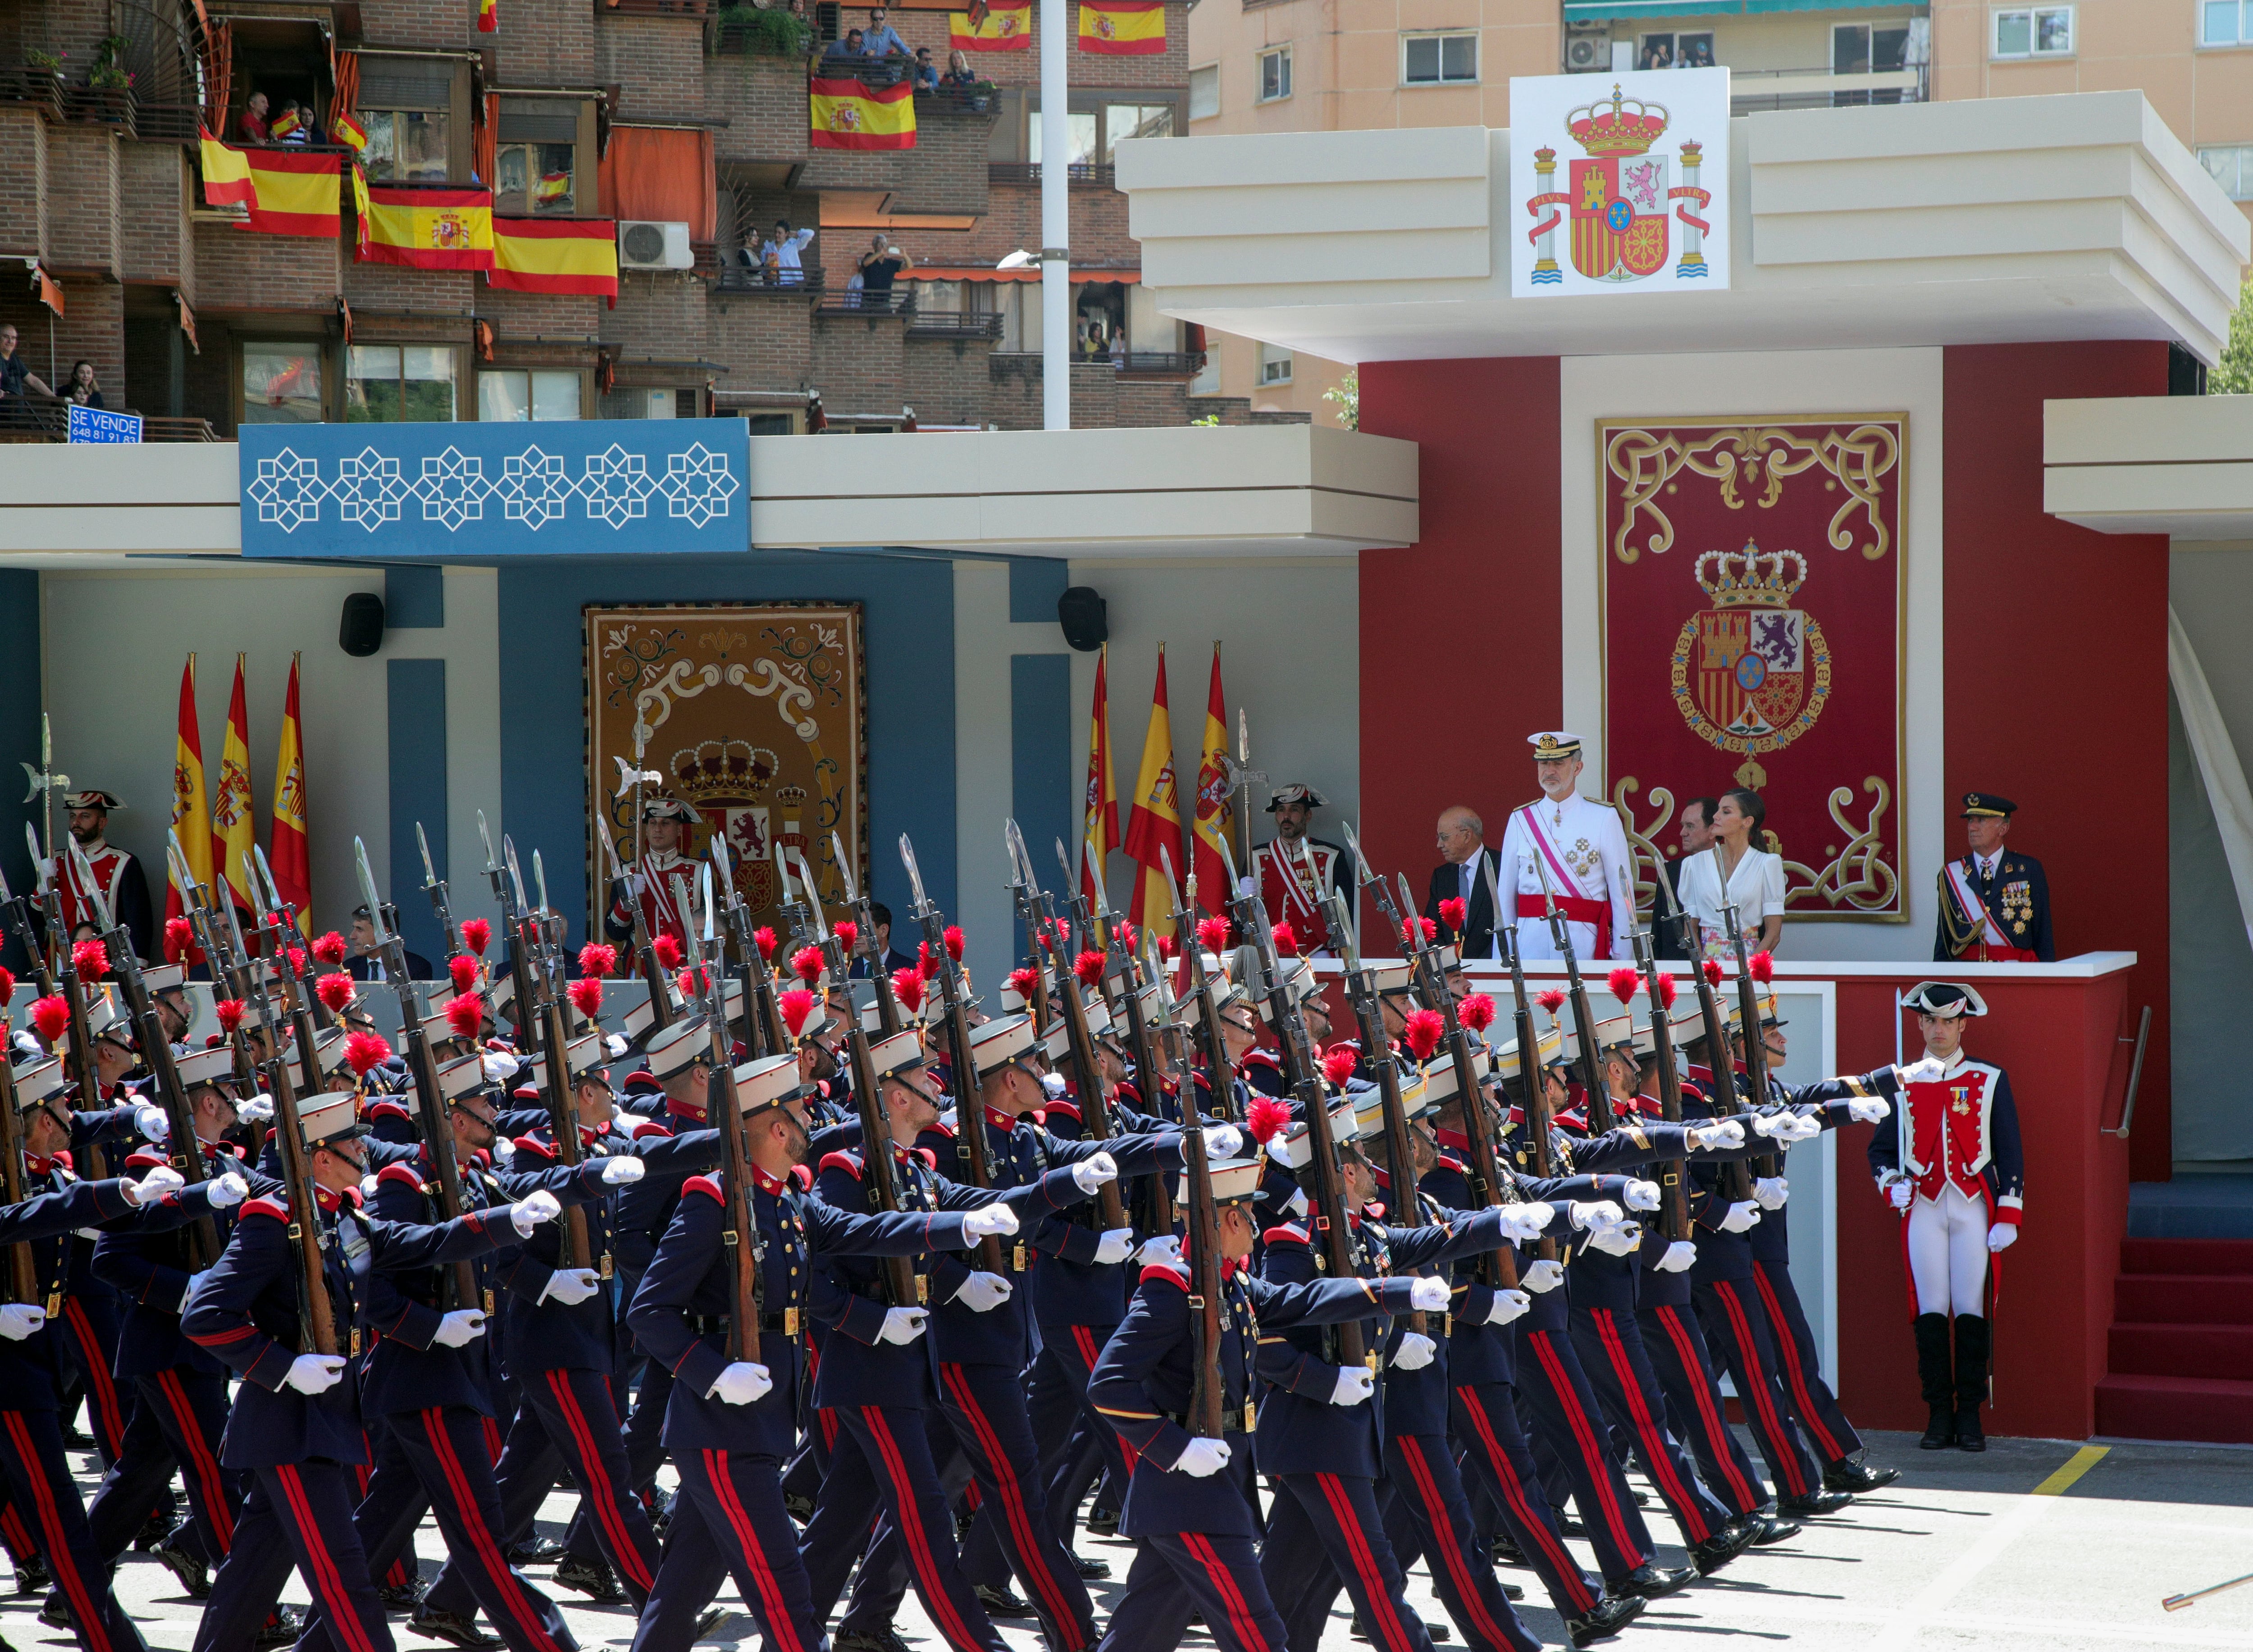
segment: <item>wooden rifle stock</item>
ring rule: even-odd
[[[117,965],[120,984],[133,1019],[143,1058],[153,1077],[159,1104],[168,1125],[167,1161],[190,1184],[207,1179],[193,1113],[174,1063],[174,1056],[132,948],[129,936],[122,926],[111,930],[105,939]],[[219,1258],[220,1247],[213,1219],[207,1213],[191,1221],[186,1229],[190,1272],[202,1272]]]
[[[1521,1112],[1529,1150],[1536,1175],[1546,1180],[1555,1175],[1541,1053],[1514,924],[1497,928],[1496,935],[1510,972],[1513,994],[1513,1021],[1517,1047]],[[1555,1239],[1545,1234],[1537,1243],[1538,1260],[1554,1261],[1558,1251]]]
[[[338,1351],[333,1310],[323,1268],[320,1214],[317,1186],[303,1140],[296,1091],[289,1075],[288,1060],[280,1054],[280,1040],[270,1002],[262,986],[256,988],[253,1003],[272,1056],[272,1096],[276,1109],[276,1145],[288,1192],[289,1212],[287,1231],[296,1266],[303,1353],[332,1356]]]
[[[11,1063],[0,1053],[0,1195],[10,1207],[21,1203],[24,1196],[22,1130]],[[10,1244],[5,1248],[8,1300],[17,1304],[36,1305],[40,1301],[35,1264],[29,1241]],[[3,1012],[0,1012],[0,1046],[12,1039],[12,1030]]]
[[[1684,1122],[1678,1058],[1672,1040],[1671,1015],[1660,992],[1660,978],[1646,934],[1638,931],[1634,939],[1637,965],[1643,975],[1650,1007],[1654,1063],[1658,1076],[1662,1120],[1671,1125]],[[1665,1161],[1660,1179],[1662,1189],[1662,1231],[1671,1243],[1691,1239],[1687,1203],[1688,1168],[1685,1160]]]
[[[717,947],[709,955],[699,947],[694,960],[707,971],[705,1007],[708,1041],[706,1119],[720,1132],[725,1191],[726,1225],[721,1239],[728,1266],[730,1314],[725,1347],[729,1363],[760,1362],[764,1285],[760,1266],[763,1249],[756,1221],[751,1161],[744,1138],[743,1117],[736,1096],[729,1038],[726,1022],[726,982],[718,965]],[[731,928],[743,905],[736,900],[729,904]],[[739,947],[748,941],[747,926],[737,931]],[[747,955],[756,961],[757,951],[752,944]]]
[[[1719,1119],[1740,1112],[1726,1017],[1712,984],[1707,979],[1700,963],[1691,970],[1698,997],[1712,1088],[1709,1101],[1712,1115]],[[1721,1195],[1730,1203],[1740,1203],[1751,1198],[1750,1173],[1743,1161],[1729,1161],[1719,1167]]]
[[[1198,1437],[1219,1439],[1224,1433],[1225,1379],[1222,1365],[1225,1306],[1223,1290],[1223,1265],[1210,1171],[1201,1132],[1192,1125],[1184,1131],[1182,1148],[1189,1205],[1188,1261],[1191,1278],[1189,1300],[1195,1339],[1195,1364],[1187,1422],[1189,1431]],[[1185,1062],[1178,1080],[1185,1088],[1192,1082]]]
[[[1108,1140],[1113,1134],[1100,1067],[1094,1050],[1080,986],[1069,953],[1070,941],[1062,924],[1050,922],[1045,928],[1056,965],[1056,977],[1078,1086],[1084,1132],[1090,1140]],[[1099,1219],[1106,1231],[1130,1226],[1116,1181],[1105,1182],[1096,1196]]]
[[[1737,967],[1736,985],[1747,1070],[1745,1103],[1747,1112],[1757,1114],[1768,1105],[1770,1095],[1765,1034],[1757,986],[1750,972],[1747,950],[1740,928],[1733,924]],[[1750,1161],[1748,1175],[1772,1178],[1782,1175],[1781,1154],[1771,1153],[1756,1156]]]

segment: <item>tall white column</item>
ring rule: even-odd
[[[1041,60],[1041,188],[1043,429],[1058,430],[1071,429],[1070,360],[1073,338],[1071,292],[1069,276],[1069,136],[1067,74],[1073,0],[1039,0],[1039,22]]]

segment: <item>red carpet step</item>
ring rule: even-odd
[[[2102,1435],[2135,1439],[2253,1444],[2253,1239],[2125,1239],[2109,1344],[2109,1373],[2096,1389],[2096,1427]]]

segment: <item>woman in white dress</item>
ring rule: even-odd
[[[1781,938],[1785,904],[1785,879],[1781,856],[1753,846],[1761,841],[1766,807],[1755,791],[1740,788],[1723,794],[1712,815],[1712,848],[1690,858],[1681,868],[1678,892],[1683,907],[1698,917],[1705,957],[1719,959],[1733,957],[1734,944],[1722,917],[1725,901],[1734,905],[1748,951],[1775,951]]]

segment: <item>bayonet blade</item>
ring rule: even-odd
[[[624,868],[619,860],[607,816],[598,812],[596,817],[598,833],[611,875],[614,879],[623,877]]]
[[[505,833],[502,839],[502,849],[505,864],[512,886],[517,908],[520,914],[526,907],[526,890],[518,859],[510,837]]]
[[[483,810],[478,810],[477,816],[478,829],[487,856],[486,872],[496,875],[500,869],[499,863],[495,854],[492,839]]]
[[[425,868],[426,878],[425,889],[435,887],[438,882],[422,822],[418,820],[415,825],[415,831],[422,858]]]
[[[363,903],[367,911],[374,938],[379,946],[387,944],[389,938],[383,916],[383,906],[377,891],[364,841],[356,836],[354,840],[355,868]]]
[[[911,840],[906,833],[902,833],[899,841],[900,854],[910,881],[911,890],[918,913],[929,909],[929,903],[923,883]]]
[[[818,940],[826,944],[831,934],[819,893],[809,866],[801,852],[793,848],[789,852],[796,856],[798,862],[797,875],[806,894],[806,904],[810,916],[810,924]]]
[[[703,928],[704,956],[708,958],[716,957],[715,919],[715,903],[712,897],[712,867],[708,863],[700,872],[700,891],[703,903]],[[713,840],[716,844],[719,835],[715,833]]]
[[[715,831],[710,835],[709,845],[712,866],[716,869],[722,896],[727,904],[732,909],[736,901],[731,864],[724,833]],[[707,922],[710,923],[710,910],[708,902]]]
[[[1233,859],[1232,853],[1224,837],[1216,839],[1216,844],[1224,863],[1224,868],[1228,887],[1224,893],[1226,896],[1234,896],[1240,882]]]
[[[533,852],[533,862],[536,891],[538,895],[538,910],[543,916],[550,910],[544,874],[544,865],[541,851],[536,847]]]
[[[833,855],[843,884],[847,903],[857,906],[860,897],[854,874],[847,860],[841,839],[834,831],[831,834]],[[873,945],[873,936],[869,938]]]
[[[284,903],[263,849],[253,845],[253,851],[256,876],[253,879],[254,893],[262,879],[265,887],[265,910],[261,912],[262,921],[269,915],[277,915],[282,911]]]
[[[115,928],[108,903],[95,877],[90,861],[73,837],[69,843],[69,850],[81,885],[89,897],[101,921],[101,929],[106,934]]]
[[[683,924],[683,932],[688,951],[688,961],[692,967],[701,967],[704,958],[702,938],[693,925]],[[692,910],[690,887],[685,874],[675,872],[671,881],[677,910],[685,914]]]
[[[1194,916],[1184,911],[1181,892],[1168,847],[1161,842],[1159,847],[1162,869],[1168,886],[1174,912],[1182,912],[1185,917],[1193,919]],[[1177,940],[1188,944],[1193,944],[1193,937],[1176,937]]]

